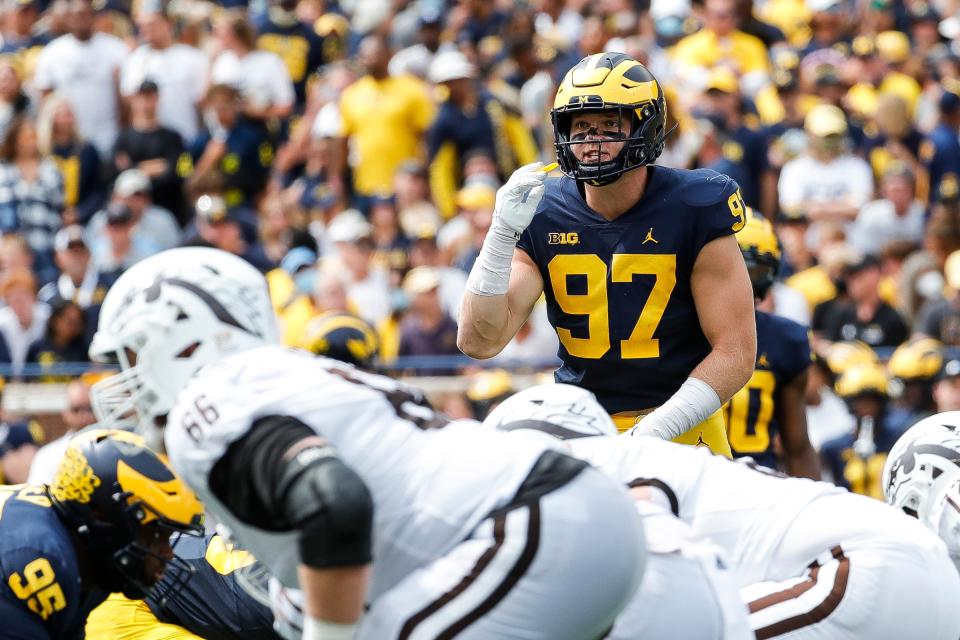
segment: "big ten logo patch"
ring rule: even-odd
[[[548,235],[548,244],[553,245],[577,245],[579,242],[579,237],[577,232],[550,232]]]

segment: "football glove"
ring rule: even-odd
[[[516,170],[505,184],[497,191],[495,205],[493,225],[500,224],[511,230],[517,239],[529,225],[543,197],[545,188],[544,182],[548,174],[543,169],[543,162],[536,162],[524,166]]]

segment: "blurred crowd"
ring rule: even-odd
[[[921,337],[935,338],[939,364],[927,377],[926,410],[932,410],[935,380],[960,380],[960,368],[947,376],[941,348],[960,346],[960,7],[957,0],[300,0],[3,0],[0,31],[0,366],[7,377],[63,381],[73,376],[57,365],[84,362],[105,291],[130,265],[174,245],[214,246],[241,256],[266,274],[286,343],[322,352],[329,330],[354,330],[352,351],[383,366],[426,375],[457,373],[456,322],[460,295],[490,223],[498,188],[519,165],[554,158],[550,111],[558,80],[582,57],[603,51],[623,51],[647,65],[665,88],[671,132],[660,164],[714,169],[737,179],[747,204],[774,221],[784,250],[784,268],[765,307],[811,327],[815,350],[824,364],[836,342],[853,342],[887,361],[894,348]],[[861,420],[850,387],[882,400],[885,412],[902,400],[900,378],[878,365],[872,381],[842,388],[840,370],[821,365],[807,396],[812,416],[831,415],[831,426]],[[510,370],[545,370],[558,343],[541,304],[499,359]],[[505,379],[496,371],[475,384],[488,392],[450,396],[447,411],[474,415]]]

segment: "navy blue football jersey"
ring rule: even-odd
[[[791,320],[756,310],[757,342],[757,358],[754,372],[747,384],[736,393],[724,408],[730,445],[734,457],[750,456],[759,464],[772,468],[777,468],[777,458],[774,451],[774,437],[779,431],[775,410],[778,391],[806,371],[812,361],[812,353],[809,340],[808,328]]]
[[[537,265],[543,278],[549,320],[559,334],[561,366],[555,374],[557,382],[577,385],[592,391],[609,413],[644,409],[662,405],[679,387],[710,350],[696,312],[689,279],[700,248],[716,238],[734,233],[744,225],[744,204],[735,180],[709,170],[690,171],[651,165],[647,187],[640,201],[613,222],[605,219],[588,206],[575,181],[569,178],[549,179],[538,211],[517,244]]]
[[[107,597],[107,593],[85,589],[81,579],[77,555],[69,533],[52,507],[44,486],[0,486],[0,614],[1,636],[6,640],[82,639],[87,614]]]
[[[259,640],[280,638],[272,629],[273,617],[270,609],[250,596],[238,582],[234,571],[255,561],[247,552],[233,550],[218,534],[201,537],[183,536],[175,548],[175,553],[193,567],[194,574],[185,586],[168,595],[164,604],[148,597],[145,602],[160,622],[178,625],[203,638],[214,640],[227,640],[240,637]]]

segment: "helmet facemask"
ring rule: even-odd
[[[109,558],[109,562],[97,562],[91,568],[94,580],[101,589],[122,593],[128,598],[137,600],[150,597],[162,603],[171,593],[183,588],[193,575],[194,569],[179,556],[163,557],[152,550],[150,545],[140,539],[156,536],[165,536],[174,552],[181,535],[203,535],[203,530],[201,525],[185,525],[169,521],[155,513],[141,501],[130,502],[131,493],[117,492],[113,497],[123,514],[122,520],[127,526],[119,527],[104,515],[94,512],[93,517],[71,512],[75,520],[80,519],[84,523],[79,529],[81,541],[95,558]],[[163,583],[157,578],[154,582],[147,574],[148,558],[163,568]],[[147,524],[142,524],[142,520],[148,517],[154,518]]]
[[[654,163],[664,148],[666,114],[665,103],[662,99],[647,102],[639,106],[606,103],[600,100],[581,102],[566,108],[556,109],[551,114],[555,135],[555,146],[560,169],[567,176],[594,186],[604,186],[612,183],[625,173],[638,167]],[[618,128],[612,131],[591,130],[585,134],[571,134],[571,126],[576,116],[585,113],[615,113],[618,117]],[[589,163],[579,161],[573,149],[587,145],[594,145],[599,160],[604,143],[623,141],[624,147],[610,161]],[[601,139],[587,140],[591,135],[599,135]],[[624,130],[623,123],[629,123],[629,131]]]

